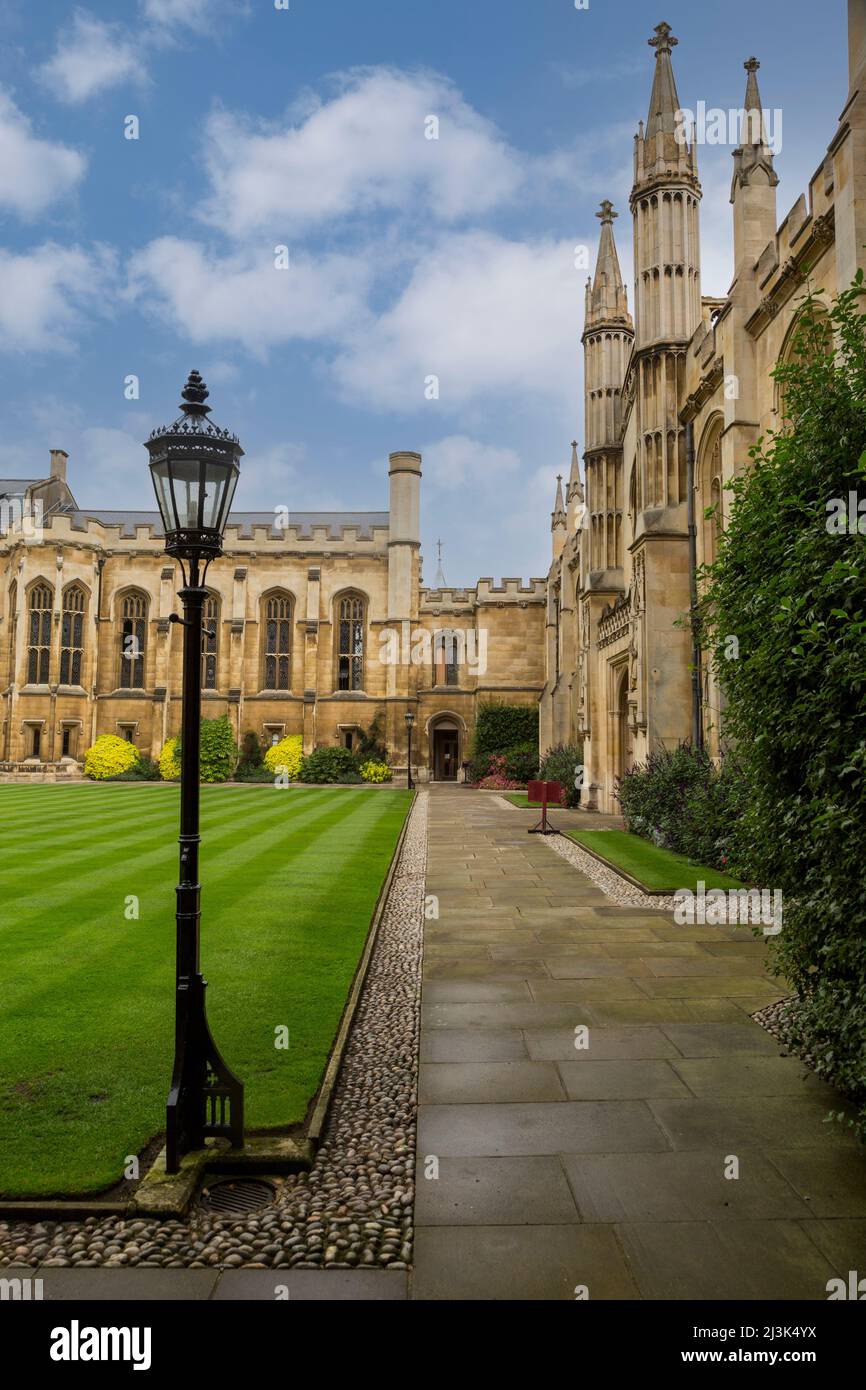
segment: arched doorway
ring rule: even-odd
[[[455,719],[448,717],[437,720],[430,728],[430,765],[433,781],[456,782],[460,765],[460,731],[458,723]]]
[[[621,779],[631,765],[632,759],[632,752],[630,744],[630,733],[628,717],[628,667],[626,666],[621,676],[618,689],[617,712],[617,775]]]

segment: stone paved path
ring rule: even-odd
[[[439,897],[439,918],[425,925],[415,1257],[411,1296],[421,1299],[573,1299],[579,1285],[594,1299],[826,1299],[827,1279],[866,1269],[866,1160],[848,1133],[823,1121],[839,1098],[779,1047],[748,1015],[782,994],[764,970],[767,946],[746,928],[678,927],[668,913],[620,908],[537,837],[526,834],[536,815],[501,806],[486,794],[439,787],[431,790],[427,893]],[[575,1029],[588,1028],[588,1049],[575,1050]],[[723,1176],[736,1160],[739,1178]]]

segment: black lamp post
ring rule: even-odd
[[[408,743],[407,762],[407,789],[414,789],[411,764],[412,756],[412,730],[415,719],[414,713],[408,709],[405,714],[405,719],[407,730]]]
[[[180,562],[185,586],[179,591],[185,617],[172,616],[171,620],[184,625],[181,757],[180,878],[177,890],[175,1058],[167,1108],[166,1171],[177,1173],[183,1153],[204,1147],[205,1136],[226,1137],[235,1147],[243,1143],[243,1085],[226,1065],[210,1033],[205,1010],[205,981],[200,973],[199,796],[201,700],[202,617],[206,591],[204,581],[209,563],[221,554],[225,528],[238,477],[242,449],[236,436],[209,421],[208,391],[198,372],[192,371],[182,393],[181,416],[171,425],[154,430],[147,442],[152,479],[165,532],[165,551]]]

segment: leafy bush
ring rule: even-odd
[[[254,769],[262,767],[264,759],[260,741],[255,731],[248,731],[244,735],[239,757],[237,776],[241,769]]]
[[[859,1108],[859,1132],[866,1138],[866,898],[862,886],[866,817],[866,549],[863,535],[834,519],[847,514],[849,493],[862,498],[866,481],[866,284],[861,270],[853,286],[833,302],[828,321],[807,294],[792,359],[776,369],[787,419],[781,433],[760,440],[752,451],[752,465],[732,481],[729,523],[719,539],[718,559],[702,576],[701,623],[707,647],[713,653],[725,704],[724,736],[736,747],[749,795],[740,821],[750,879],[783,891],[784,923],[774,956],[775,967],[798,991],[787,1032],[793,1045],[812,1056],[817,1072],[849,1093]],[[726,659],[734,636],[738,642],[738,659]]]
[[[264,766],[252,766],[248,764],[240,764],[234,775],[234,780],[249,783],[274,783],[274,774]]]
[[[684,855],[707,866],[736,873],[741,852],[736,845],[736,835],[746,795],[744,779],[736,760],[729,758],[721,769],[717,768],[706,751],[683,744],[672,750],[661,748],[650,753],[645,762],[628,770],[618,782],[617,792],[627,829],[659,846]]]
[[[281,767],[291,782],[299,779],[303,758],[303,737],[299,733],[286,736],[276,744],[269,747],[264,755],[264,767],[270,773],[272,778]]]
[[[237,760],[237,749],[228,717],[224,715],[215,719],[203,719],[201,725],[200,756],[200,780],[204,783],[226,782],[233,773]]]
[[[538,775],[539,762],[538,744],[525,743],[505,750],[506,770],[507,776],[523,785]]]
[[[489,702],[481,705],[478,712],[474,740],[473,758],[482,763],[491,755],[505,752],[510,749],[527,744],[538,747],[538,706],[514,705]]]
[[[162,749],[159,760],[159,771],[163,781],[179,781],[181,776],[180,755],[180,739],[175,736],[167,740]]]
[[[376,762],[386,764],[388,756],[384,738],[384,717],[381,711],[374,718],[366,731],[362,731],[357,746],[353,751],[356,760],[359,765],[366,762]]]
[[[383,783],[392,779],[392,771],[386,762],[371,760],[360,764],[357,769],[363,781],[371,783]]]
[[[335,783],[347,780],[359,781],[363,780],[357,771],[354,757],[349,750],[341,746],[317,747],[311,754],[302,759],[298,780],[305,783]]]
[[[504,790],[518,790],[522,787],[520,782],[509,776],[506,754],[495,754],[488,759],[488,771],[480,779],[477,784],[481,789]]]
[[[142,756],[137,764],[125,772],[112,776],[109,781],[137,782],[160,781],[159,763],[147,756]]]
[[[583,750],[581,745],[558,744],[549,749],[541,760],[538,775],[541,780],[561,782],[564,792],[567,807],[577,807],[580,801],[580,790],[575,784],[579,770],[583,765]]]
[[[140,762],[140,752],[132,742],[116,735],[104,734],[99,736],[85,754],[84,765],[85,775],[94,780],[107,780],[129,771]]]

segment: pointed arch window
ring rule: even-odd
[[[263,663],[263,689],[288,691],[290,687],[291,655],[292,599],[287,593],[278,592],[268,595],[264,601],[265,611]]]
[[[122,600],[121,615],[121,635],[119,686],[124,689],[144,689],[147,627],[147,599],[144,594],[136,591],[126,594]]]
[[[201,685],[203,690],[217,690],[219,627],[219,601],[216,595],[209,594],[205,601],[203,608],[202,657]]]
[[[84,622],[86,606],[86,596],[80,585],[75,584],[69,587],[63,595],[61,630],[61,646],[60,683],[66,685],[81,685],[84,648]]]
[[[439,686],[459,686],[459,641],[457,632],[453,630],[443,630],[434,635],[434,685]]]
[[[51,615],[53,594],[49,585],[40,583],[35,585],[30,591],[29,615],[28,684],[45,684],[49,682],[50,667]]]
[[[15,667],[16,638],[17,628],[17,606],[18,588],[17,581],[13,580],[9,590],[9,678],[10,684],[16,677]]]
[[[346,594],[339,601],[337,632],[338,644],[338,690],[351,691],[363,690],[364,686],[366,607],[364,599],[358,594]]]

